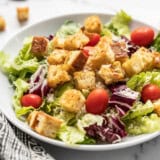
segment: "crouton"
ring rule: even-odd
[[[124,79],[124,72],[121,66],[121,63],[119,61],[115,61],[113,64],[107,65],[102,65],[99,71],[98,70],[98,74],[104,81],[106,85],[107,83],[107,85],[112,83],[115,82],[119,81]]]
[[[47,60],[49,64],[54,65],[63,64],[68,53],[68,52],[69,51],[60,49],[56,49],[48,56]]]
[[[74,50],[79,49],[86,45],[89,41],[89,39],[80,29],[80,31],[76,33],[73,35],[68,36],[65,40],[64,45],[64,49],[69,50]]]
[[[56,48],[68,50],[76,50],[81,48],[86,45],[89,41],[89,39],[82,31],[81,29],[80,31],[72,35],[70,35],[65,38],[55,36],[53,39],[53,47]]]
[[[99,17],[97,16],[90,16],[86,18],[84,24],[85,30],[92,33],[100,33],[102,29],[102,23]]]
[[[115,55],[110,45],[112,41],[112,39],[106,36],[102,36],[98,44],[94,47],[92,48],[94,49],[90,49],[90,55],[85,66],[85,69],[90,70],[100,70],[98,69],[102,66],[100,65],[106,64],[110,64],[114,62],[115,60]]]
[[[141,48],[137,50],[134,54],[132,54],[131,58],[124,62],[122,66],[125,71],[125,72],[129,77],[135,74],[137,74],[143,71],[145,71],[153,68],[154,64],[154,55],[145,48],[141,47]]]
[[[83,54],[82,53],[80,50],[75,50],[77,51],[71,51],[69,52],[67,58],[66,56],[65,65],[66,63],[69,67],[70,66],[71,69],[80,70],[83,68],[87,60],[87,57]]]
[[[115,59],[116,61],[120,61],[122,64],[124,62],[129,58],[126,50],[126,43],[122,41],[120,42],[115,42],[111,43],[111,47],[113,51],[115,54]]]
[[[158,100],[153,103],[154,107],[154,112],[157,113],[158,116],[160,116],[160,99]]]
[[[29,8],[27,7],[17,7],[17,17],[20,22],[22,22],[28,20],[29,16]]]
[[[71,78],[67,71],[68,70],[66,65],[50,65],[48,71],[47,81],[49,86],[54,88],[58,85],[71,80]]]
[[[59,102],[60,106],[62,106],[63,109],[69,112],[76,113],[80,112],[83,107],[84,107],[85,103],[85,99],[81,92],[75,89],[70,89],[66,91],[65,91],[61,97],[60,98]]]
[[[0,18],[0,31],[4,31],[6,27],[6,24],[5,20],[1,15]]]
[[[55,138],[58,131],[59,130],[62,123],[62,120],[59,119],[55,117],[53,117],[41,111],[34,111],[30,113],[27,120],[28,120],[28,123],[31,128],[38,133],[47,137],[54,138]]]
[[[154,61],[153,64],[154,68],[160,68],[160,53],[158,52],[154,52],[152,53],[154,57]]]
[[[65,38],[61,38],[61,37],[54,36],[52,43],[53,44],[53,48],[62,49],[64,49]]]
[[[34,37],[33,37],[31,49],[31,53],[37,57],[47,56],[45,55],[47,55],[48,47],[48,42],[49,42],[47,38],[40,36],[36,36]]]
[[[95,80],[96,82],[95,77],[95,73],[92,71],[81,71],[77,72],[74,72],[74,79],[76,84],[76,88],[80,90],[86,89],[91,90],[95,88]]]

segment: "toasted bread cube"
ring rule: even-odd
[[[75,50],[77,51],[70,51],[67,57],[66,56],[65,65],[66,63],[69,67],[70,65],[71,70],[73,68],[76,70],[81,70],[84,66],[87,60],[87,57],[79,50]]]
[[[157,100],[153,103],[154,107],[154,112],[157,113],[158,116],[160,116],[160,99],[158,100]]]
[[[47,60],[49,64],[54,65],[63,64],[65,60],[66,56],[67,58],[68,51],[66,50],[60,49],[56,49],[48,56]]]
[[[6,27],[6,24],[5,20],[1,15],[0,18],[0,31],[4,31]]]
[[[91,90],[95,88],[96,82],[95,73],[92,71],[81,71],[77,72],[74,72],[74,79],[76,83],[76,88],[80,90],[87,89]]]
[[[66,91],[65,91],[61,97],[60,98],[59,102],[60,106],[62,106],[63,109],[69,112],[76,113],[80,112],[83,107],[84,107],[85,103],[85,99],[81,92],[75,89],[70,89]]]
[[[154,52],[152,53],[154,57],[154,63],[153,64],[154,68],[160,68],[160,53],[158,52]]]
[[[36,36],[34,37],[33,37],[31,49],[31,53],[37,57],[40,57],[48,55],[47,54],[48,48],[48,44],[49,42],[47,38],[40,36]]]
[[[111,43],[111,47],[112,49],[115,54],[115,60],[117,61],[121,61],[119,62],[123,63],[129,58],[127,53],[126,48],[127,47],[125,42],[121,41],[123,42],[115,42]]]
[[[99,76],[104,80],[105,84],[107,84],[107,85],[112,83],[115,82],[119,81],[124,79],[124,72],[121,66],[121,63],[119,61],[115,61],[113,64],[107,65],[102,65],[99,71],[98,72]]]
[[[64,84],[63,83],[71,80],[71,78],[67,71],[67,67],[64,65],[50,65],[48,71],[48,75],[47,79],[48,83],[49,86],[54,88],[55,87],[60,84]]]
[[[59,119],[55,117],[53,117],[41,111],[34,111],[30,113],[28,117],[28,123],[31,128],[38,133],[47,137],[54,138],[55,138],[58,131],[59,130],[62,123],[63,122]]]
[[[100,33],[102,28],[102,23],[99,17],[97,16],[90,16],[86,18],[84,24],[85,30],[92,33]]]
[[[52,45],[53,43],[53,48],[60,49],[64,49],[65,38],[62,38],[55,36],[54,36],[53,41]]]
[[[124,62],[122,66],[126,73],[129,77],[135,74],[137,74],[143,71],[145,71],[153,68],[154,64],[154,55],[145,48],[141,47],[143,48],[138,49],[134,54],[132,54],[131,58]]]
[[[80,29],[80,31],[76,33],[73,35],[68,36],[65,40],[64,45],[64,49],[69,50],[76,50],[81,48],[86,45],[89,41],[89,39]]]
[[[27,7],[17,7],[17,17],[20,22],[22,22],[28,20],[29,16],[29,8]]]

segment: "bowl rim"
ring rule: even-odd
[[[156,132],[154,133],[148,134],[144,137],[142,137],[139,139],[135,139],[135,140],[130,142],[128,141],[127,143],[122,141],[122,142],[114,144],[107,144],[89,145],[70,145],[58,140],[53,139],[40,135],[29,128],[26,128],[25,125],[22,129],[20,123],[15,124],[13,119],[7,114],[5,112],[2,106],[0,109],[7,119],[14,125],[22,131],[37,139],[50,144],[61,147],[71,149],[77,150],[92,151],[98,151],[113,150],[120,149],[137,145],[138,144],[148,141],[160,135],[160,132]],[[32,23],[33,24],[28,25],[16,32],[12,34],[9,37],[0,48],[0,50],[3,50],[7,46],[8,42],[16,36],[37,25],[40,24],[46,23],[46,22],[61,18],[65,18],[67,16],[78,16],[83,15],[81,16],[94,15],[106,16],[104,15],[110,16],[114,16],[115,14],[111,12],[107,11],[106,13],[102,12],[80,12],[67,14],[63,14],[56,16],[55,16],[40,20],[40,21]],[[142,23],[148,26],[150,26],[156,30],[158,29],[147,23],[133,18],[133,21],[135,21],[139,23]],[[1,103],[0,105],[1,107]],[[8,107],[10,107],[9,105]]]

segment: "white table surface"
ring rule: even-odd
[[[102,11],[107,13],[109,11],[114,13],[122,8],[135,18],[148,23],[156,27],[160,27],[160,1],[156,0],[110,0],[112,1],[106,0],[34,0],[20,1],[0,0],[0,15],[4,16],[7,22],[7,28],[5,32],[0,32],[0,46],[2,46],[7,39],[8,39],[10,35],[19,30],[25,26],[36,22],[46,18],[69,13],[84,12],[93,11],[95,12]],[[90,152],[84,151],[79,151],[61,148],[44,143],[40,142],[50,154],[58,160],[160,160],[160,136],[150,141],[140,145],[123,149],[111,151]],[[25,6],[25,5],[29,6],[31,11],[29,20],[26,24],[20,25],[16,19],[16,7],[19,6]]]

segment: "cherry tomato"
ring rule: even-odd
[[[147,46],[153,42],[154,36],[154,30],[152,28],[145,26],[147,27],[142,27],[136,28],[136,29],[132,31],[131,36],[131,38],[132,42],[136,44],[137,45],[143,46]]]
[[[152,101],[156,100],[160,98],[160,87],[156,86],[158,85],[152,84],[147,84],[149,85],[145,85],[142,90],[141,94],[143,102],[147,102],[145,101],[150,100]]]
[[[22,106],[28,107],[26,106],[31,106],[35,108],[41,107],[40,106],[42,103],[42,98],[39,96],[35,94],[28,94],[24,95],[21,99],[21,102]]]
[[[96,33],[94,33],[90,35],[89,36],[90,41],[88,42],[87,46],[94,46],[98,43],[100,39],[100,35]]]
[[[89,51],[90,53],[90,50],[94,47],[86,46],[82,49],[82,54],[83,52],[84,56],[88,58],[90,56]]]
[[[109,100],[109,96],[106,90],[102,89],[96,89],[92,91],[88,96],[86,102],[86,111],[89,113],[96,114],[100,114],[105,112],[103,111],[105,111]]]

